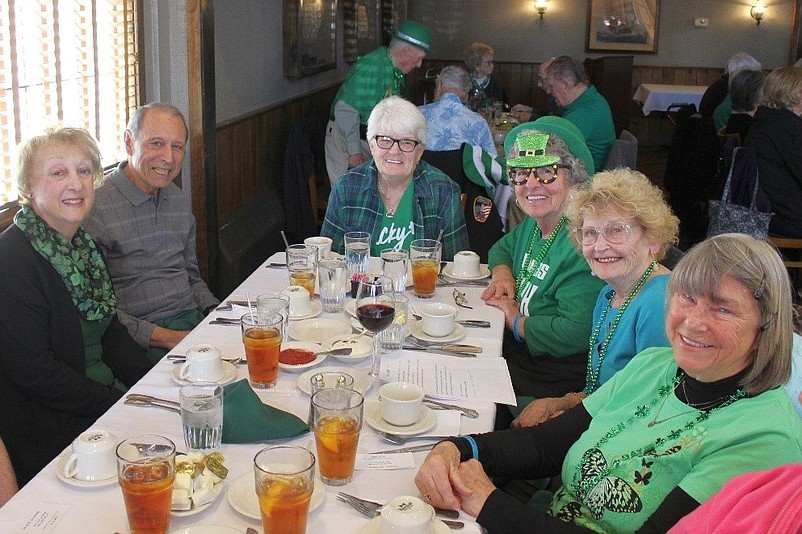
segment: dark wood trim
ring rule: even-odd
[[[793,65],[797,59],[802,58],[802,0],[795,0],[795,4],[793,16],[793,21],[789,47],[789,65]]]

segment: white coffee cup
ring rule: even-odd
[[[318,260],[323,259],[328,257],[331,250],[332,240],[331,238],[320,236],[307,237],[309,238],[304,239],[304,244],[313,246],[317,247],[318,251]]]
[[[64,477],[73,478],[85,481],[100,481],[114,477],[117,473],[117,466],[115,453],[118,442],[117,438],[109,432],[104,430],[90,429],[80,434],[72,443],[72,452],[63,470]]]
[[[477,277],[480,273],[480,260],[479,255],[472,251],[467,250],[465,251],[460,251],[454,255],[452,270],[454,275],[464,277]]]
[[[401,382],[391,382],[380,387],[379,394],[381,405],[381,415],[384,420],[395,426],[410,426],[419,420],[421,416],[424,391],[420,386],[414,384]]]
[[[190,382],[213,382],[221,379],[224,375],[224,370],[222,364],[222,355],[220,350],[215,346],[208,344],[200,344],[192,347],[187,351],[186,357],[186,361],[181,367],[179,373],[179,377]]]
[[[418,311],[422,318],[422,326],[423,332],[433,337],[443,337],[451,334],[454,330],[456,317],[458,312],[456,308],[450,304],[433,302],[418,308]]]
[[[311,301],[309,292],[304,287],[298,286],[290,286],[282,290],[282,293],[289,298],[289,312],[290,318],[303,316],[309,314],[311,311]]]
[[[420,498],[412,496],[400,496],[391,500],[381,509],[380,520],[380,534],[433,534],[434,509]]]

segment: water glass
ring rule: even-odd
[[[179,396],[183,434],[185,443],[189,450],[207,453],[220,449],[222,440],[223,422],[223,388],[216,383],[197,383],[180,387]]]
[[[351,389],[337,388],[324,388],[313,394],[311,401],[311,425],[314,432],[321,479],[325,484],[337,486],[349,483],[353,475],[360,432],[362,427],[364,399],[360,393]]]
[[[295,446],[275,446],[263,449],[257,453],[254,459],[255,490],[257,495],[265,534],[304,534],[306,530],[310,502],[315,480],[315,457],[309,450]]]
[[[347,232],[344,237],[344,246],[345,254],[348,270],[348,276],[351,281],[356,280],[355,275],[361,274],[367,272],[370,256],[371,235],[367,232]]]
[[[290,300],[288,296],[281,292],[269,292],[258,295],[256,300],[257,316],[262,317],[271,312],[282,314],[283,319],[282,332],[282,338],[287,340],[287,332],[288,328]]]
[[[406,290],[407,280],[407,275],[409,267],[409,254],[404,250],[386,249],[381,251],[380,255],[382,267],[382,274],[389,277],[393,280],[394,289],[396,293],[401,293]]]
[[[348,285],[348,281],[347,264],[344,258],[331,258],[319,261],[318,266],[320,296],[324,312],[339,312],[343,310],[345,303]]]
[[[133,534],[165,533],[169,530],[173,487],[175,475],[175,444],[167,438],[156,435],[140,435],[124,440],[116,447],[118,480],[122,491],[130,529]]]
[[[437,277],[439,273],[442,247],[440,241],[429,239],[419,239],[411,242],[410,247],[410,257],[412,268],[412,272],[414,291],[415,295],[421,298],[430,298],[435,294]]]
[[[405,295],[400,293],[396,293],[395,298],[395,314],[393,322],[387,329],[377,334],[381,350],[385,352],[402,349],[405,340],[410,333],[408,321],[409,309],[409,298]]]
[[[306,288],[309,293],[310,297],[314,296],[317,273],[318,249],[316,245],[295,244],[287,247],[286,252],[289,281],[289,286],[300,286]]]

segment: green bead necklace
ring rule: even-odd
[[[657,437],[652,444],[623,454],[610,461],[608,469],[602,471],[593,476],[582,479],[573,485],[576,495],[584,495],[598,484],[612,470],[618,469],[625,462],[654,453],[656,447],[661,446],[670,440],[676,440],[684,433],[690,432],[696,425],[709,419],[715,412],[728,406],[747,395],[742,388],[739,388],[720,405],[704,410],[696,409],[676,415],[689,415],[698,411],[693,419],[684,423],[681,427],[672,430],[664,437]],[[649,417],[652,409],[660,402],[660,408],[654,419],[646,426],[650,427],[669,420],[675,416],[659,420],[657,418],[669,395],[673,393],[686,374],[682,371],[671,383],[660,387],[657,396],[646,405],[638,406],[632,416],[614,426],[596,442],[596,444],[583,455],[580,461],[579,472],[586,472],[585,466],[590,459],[591,452],[624,432],[627,427],[637,420]]]
[[[655,258],[649,265],[643,274],[628,294],[626,298],[618,310],[613,320],[609,330],[599,350],[598,364],[594,369],[592,356],[595,344],[612,302],[616,295],[615,289],[611,294],[592,333],[589,343],[589,348],[586,375],[586,382],[585,393],[589,394],[596,390],[599,386],[598,381],[601,367],[606,355],[609,344],[616,329],[627,307],[633,300],[657,266],[657,261]]]
[[[560,231],[567,221],[566,217],[562,216],[554,228],[549,237],[541,247],[537,255],[533,261],[529,261],[532,255],[535,244],[542,234],[539,228],[531,234],[529,245],[522,262],[522,268],[517,277],[515,289],[516,301],[520,301],[521,297],[521,293],[525,283],[529,281],[540,265],[548,252]]]

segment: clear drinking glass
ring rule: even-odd
[[[303,448],[295,446],[276,446],[263,449],[257,453],[254,460],[255,490],[258,498],[265,534],[304,534],[306,530],[309,506],[314,486],[316,460],[311,452]]]
[[[414,290],[415,295],[421,298],[431,298],[435,293],[437,280],[440,268],[441,252],[442,246],[440,241],[429,239],[420,239],[411,241],[410,248],[410,257]]]
[[[406,250],[384,249],[380,253],[382,268],[382,273],[393,280],[395,293],[402,293],[406,290],[408,269],[409,269],[409,255]]]
[[[341,312],[345,304],[347,290],[349,289],[347,270],[347,264],[345,260],[341,258],[331,258],[319,261],[318,265],[319,281],[319,289],[323,310],[327,312]]]
[[[395,313],[393,322],[388,328],[378,334],[380,348],[384,351],[390,351],[402,349],[404,341],[409,334],[408,316],[409,314],[409,299],[405,294],[396,293],[395,298]]]
[[[286,251],[287,261],[287,266],[289,277],[289,286],[300,286],[306,288],[310,295],[310,298],[314,296],[317,274],[318,249],[316,245],[294,244],[287,247]]]
[[[367,272],[370,256],[370,251],[371,235],[367,232],[347,232],[344,237],[344,242],[345,258],[347,263],[349,280],[353,281],[358,279],[354,276]]]
[[[289,317],[289,297],[283,293],[279,292],[269,292],[258,295],[256,300],[257,314],[261,317],[265,316],[267,313],[272,312],[281,314],[283,318],[282,333],[282,338],[287,340],[287,333]]]
[[[166,437],[155,435],[140,435],[123,440],[116,448],[119,483],[122,491],[130,529],[133,534],[166,533],[169,529],[173,487],[175,475],[175,444]]]
[[[351,389],[339,388],[326,388],[318,391],[311,397],[311,412],[310,423],[314,432],[321,479],[325,484],[338,486],[349,483],[353,475],[360,430],[362,426],[364,399],[360,393]]]
[[[258,389],[265,389],[275,386],[279,370],[278,361],[281,349],[283,316],[275,312],[268,312],[263,315],[244,314],[241,318],[242,335],[247,361],[249,380],[252,387]]]
[[[179,391],[179,397],[183,432],[185,444],[190,451],[199,451],[207,453],[220,449],[222,440],[223,422],[223,388],[215,383],[202,383],[184,385]]]
[[[356,315],[361,325],[368,330],[376,334],[384,330],[392,324],[395,313],[395,296],[392,279],[386,276],[376,276],[364,279],[359,282],[356,298]],[[372,365],[368,374],[373,377],[378,377],[380,364],[379,344],[378,336],[374,334],[373,339]]]

